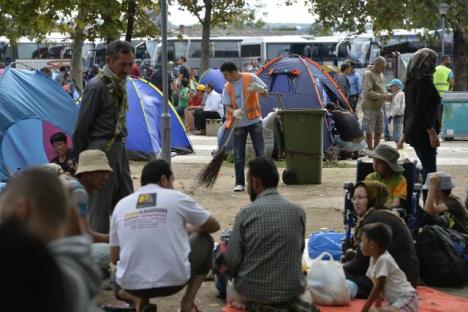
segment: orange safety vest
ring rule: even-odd
[[[247,73],[241,73],[243,84],[243,89],[244,105],[248,120],[252,120],[261,117],[261,113],[258,94],[255,92],[250,92],[248,89],[253,79],[251,74]],[[225,87],[230,97],[232,106],[234,110],[237,109],[237,106],[235,98],[234,89],[230,82],[226,82]],[[225,127],[230,128],[232,124],[233,119],[232,112],[227,111],[226,119],[226,123]]]

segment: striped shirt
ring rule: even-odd
[[[305,224],[305,212],[301,207],[288,201],[279,195],[275,187],[266,190],[259,194],[256,200],[240,211],[236,217],[232,234],[228,244],[227,265],[230,275],[235,278],[234,284],[236,291],[251,301],[266,303],[282,303],[291,301],[304,291],[306,284],[305,277],[301,270],[302,255],[304,246]]]

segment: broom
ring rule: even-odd
[[[196,185],[204,187],[209,188],[213,186],[217,179],[220,170],[225,158],[226,154],[226,150],[232,138],[236,128],[238,119],[235,119],[230,133],[227,138],[223,146],[219,149],[215,153],[212,160],[200,171],[196,177]]]

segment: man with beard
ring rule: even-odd
[[[252,203],[238,213],[229,243],[226,260],[229,275],[234,278],[234,289],[247,307],[247,311],[256,311],[265,307],[283,308],[289,310],[303,300],[298,298],[304,292],[306,284],[305,277],[302,271],[302,257],[304,246],[305,222],[306,217],[303,208],[286,200],[278,193],[277,188],[279,177],[278,170],[273,162],[265,158],[257,158],[248,163],[247,187]]]

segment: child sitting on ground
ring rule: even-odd
[[[364,226],[361,230],[361,242],[360,248],[363,254],[371,257],[368,269],[366,274],[373,282],[373,288],[366,302],[361,311],[364,312],[370,311],[374,302],[376,309],[371,309],[374,311],[399,311],[414,312],[418,311],[418,296],[416,291],[408,281],[405,274],[398,266],[394,259],[387,250],[392,238],[391,229],[386,225],[382,223],[372,223]],[[382,299],[386,300],[383,308],[382,306]]]
[[[464,234],[468,234],[468,211],[466,207],[464,207],[460,199],[452,194],[450,193],[455,186],[452,181],[451,176],[444,172],[436,172],[434,173],[429,173],[426,179],[423,189],[428,191],[427,198],[425,203],[424,210],[430,215],[437,216],[442,214],[442,222],[440,225],[453,229]]]
[[[399,153],[396,149],[388,145],[383,144],[379,144],[374,151],[367,151],[366,154],[371,158],[373,158],[373,164],[374,172],[365,177],[365,181],[380,181],[386,185],[390,193],[388,205],[392,208],[403,208],[407,199],[407,179],[403,176],[404,168],[398,164]]]

